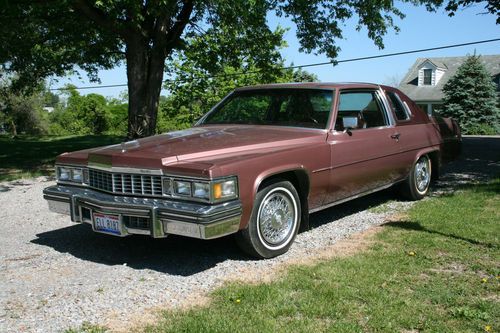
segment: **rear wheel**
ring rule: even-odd
[[[267,185],[257,193],[248,227],[240,232],[237,237],[238,243],[242,250],[253,256],[261,258],[271,258],[287,252],[296,236],[300,225],[301,209],[300,200],[297,192],[293,185],[287,181],[277,181]]]
[[[406,181],[402,185],[402,191],[404,196],[411,200],[420,200],[428,193],[431,181],[431,171],[432,173],[431,159],[426,155],[422,155],[417,161],[412,168],[408,177]]]

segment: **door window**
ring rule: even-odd
[[[336,130],[344,130],[347,125],[345,124],[355,124],[355,126],[349,126],[350,129],[360,129],[387,126],[388,122],[384,109],[375,91],[354,91],[350,92],[341,92],[339,102],[338,112],[335,127]]]

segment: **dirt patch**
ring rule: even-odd
[[[383,226],[376,226],[364,231],[353,235],[348,238],[339,241],[335,244],[326,248],[320,250],[310,256],[293,259],[283,265],[287,267],[291,265],[314,265],[321,261],[336,258],[340,258],[352,256],[367,249],[375,243],[374,236],[383,230]]]
[[[305,256],[301,256],[297,258],[292,258],[284,262],[273,268],[262,268],[258,269],[250,268],[242,268],[226,278],[224,282],[239,282],[249,284],[257,284],[273,282],[283,276],[290,266],[301,265],[311,266],[316,264],[321,261],[337,258],[349,257],[365,250],[375,243],[374,236],[382,230],[383,226],[376,226],[364,231],[353,235],[348,238],[339,241],[333,245],[316,251]]]
[[[433,269],[429,269],[428,271],[435,273],[454,274],[463,275],[466,271],[466,267],[460,264],[456,263],[452,264],[449,264],[451,265],[445,267]]]

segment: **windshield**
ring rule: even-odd
[[[201,120],[200,124],[246,124],[284,126],[316,128],[326,129],[327,124],[333,100],[333,90],[305,89],[270,89],[264,90],[238,91],[229,96],[225,101],[214,109]]]

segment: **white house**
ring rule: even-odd
[[[425,111],[429,114],[439,111],[443,103],[442,101],[444,96],[442,89],[445,83],[452,77],[467,58],[467,56],[462,57],[418,58],[408,72],[398,87],[412,99]],[[481,61],[491,76],[493,81],[497,84],[497,90],[500,91],[500,55],[488,55],[479,57]]]

